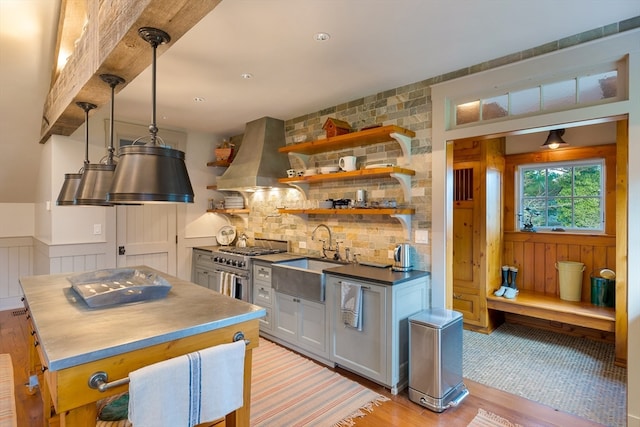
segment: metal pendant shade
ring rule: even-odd
[[[82,177],[82,173],[66,173],[64,176],[64,181],[57,199],[56,204],[60,206],[75,205],[75,196],[80,183]]]
[[[76,204],[81,205],[104,206],[112,206],[113,204],[107,201],[107,193],[111,186],[116,166],[114,159],[113,132],[114,108],[114,101],[115,87],[119,84],[123,83],[124,79],[114,75],[106,74],[101,75],[102,80],[109,84],[111,88],[111,94],[110,143],[105,163],[92,164],[92,163],[85,164],[84,170],[76,195]]]
[[[118,165],[115,172],[111,188],[107,195],[107,201],[114,203],[128,204],[145,203],[193,203],[194,195],[185,163],[185,156],[184,152],[157,144],[156,107],[155,103],[156,95],[156,50],[158,45],[169,42],[170,38],[166,32],[154,28],[144,27],[139,29],[139,35],[153,47],[152,77],[152,122],[149,127],[151,141],[144,145],[135,145],[140,138],[131,145],[120,148]]]
[[[77,205],[78,203],[76,197],[83,175],[84,168],[89,164],[88,155],[88,115],[89,111],[96,108],[96,105],[88,102],[76,102],[76,105],[83,109],[85,113],[85,159],[83,169],[82,167],[78,173],[65,174],[65,178],[56,203],[58,205]]]
[[[570,145],[562,139],[562,135],[565,133],[565,129],[557,129],[555,130],[551,130],[545,142],[541,147],[544,148],[554,149],[565,146]]]

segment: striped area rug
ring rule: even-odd
[[[17,425],[17,419],[15,401],[15,394],[13,376],[13,369],[11,356],[8,354],[0,354],[0,426],[7,427],[12,427]]]
[[[351,426],[353,418],[363,416],[372,411],[374,407],[389,399],[370,390],[334,372],[271,342],[261,338],[259,347],[253,350],[253,366],[251,400],[251,418],[250,423],[252,427],[265,426],[281,427],[308,426]]]
[[[512,423],[512,422],[495,414],[480,408],[476,416],[468,426],[469,427],[524,427],[519,424]]]

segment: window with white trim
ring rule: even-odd
[[[521,230],[528,231],[540,230],[589,231],[604,231],[604,184],[604,159],[593,159],[591,160],[522,165],[518,167],[516,177],[518,181],[516,206]]]
[[[481,96],[474,99],[461,100],[453,103],[453,112],[456,126],[466,125],[485,121],[505,119],[511,117],[541,114],[545,112],[567,110],[582,106],[617,101],[625,94],[619,76],[617,65],[613,65],[602,70],[592,71],[562,79],[545,82],[534,86],[511,90],[500,93],[488,93],[486,97]]]

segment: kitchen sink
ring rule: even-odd
[[[325,298],[325,275],[322,270],[343,265],[345,263],[333,262],[331,260],[312,258],[304,258],[272,264],[272,285],[275,291],[307,300],[320,302],[324,302]]]

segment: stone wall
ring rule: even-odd
[[[286,121],[285,126],[287,144],[295,144],[294,139],[304,136],[307,141],[325,138],[325,132],[322,127],[328,118],[333,117],[345,121],[355,130],[375,124],[386,125],[395,125],[412,130],[416,135],[411,144],[411,163],[405,167],[417,171],[412,180],[412,196],[410,201],[404,199],[401,185],[393,178],[364,179],[322,182],[310,185],[308,202],[298,190],[288,189],[258,192],[249,197],[251,211],[245,228],[243,221],[236,219],[235,224],[240,230],[244,228],[249,237],[290,240],[292,252],[316,256],[320,254],[321,242],[311,239],[312,232],[322,222],[331,228],[334,246],[338,240],[343,255],[346,247],[361,260],[376,262],[391,262],[392,251],[397,243],[408,241],[416,247],[414,265],[418,269],[429,269],[430,246],[413,244],[413,231],[417,229],[430,229],[431,149],[430,133],[431,123],[431,108],[429,94],[429,85],[424,81],[362,98]],[[277,207],[299,207],[325,199],[355,199],[356,189],[366,189],[368,201],[395,200],[399,207],[413,207],[416,211],[412,218],[412,231],[409,236],[399,220],[383,215],[278,215]],[[314,155],[309,158],[309,167],[337,165],[339,157],[350,155],[357,156],[357,167],[361,168],[369,164],[380,163],[402,164],[402,151],[398,143],[392,140],[386,143],[359,147]],[[320,230],[317,239],[328,239],[326,231]],[[304,167],[293,159],[292,167],[299,169]]]

